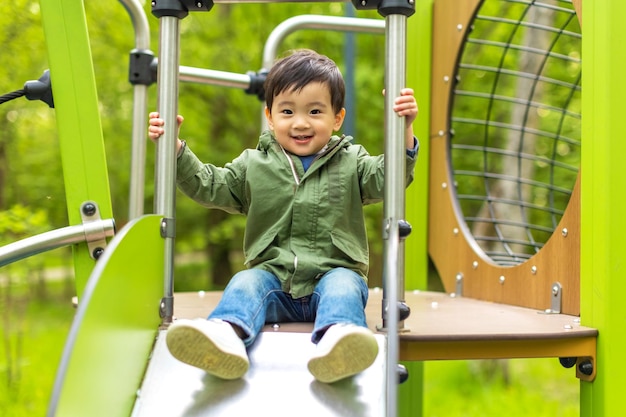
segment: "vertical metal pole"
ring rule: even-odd
[[[164,324],[171,323],[173,315],[174,246],[175,228],[176,151],[178,102],[179,52],[180,41],[179,18],[171,16],[163,16],[159,18],[160,28],[158,83],[158,112],[165,121],[164,134],[158,141],[156,162],[155,197],[155,209],[157,214],[162,214],[161,234],[165,240],[164,261],[164,297],[161,304],[161,314]]]
[[[129,220],[137,218],[144,214],[144,195],[146,148],[147,104],[147,85],[143,84],[135,84],[134,88],[131,167],[129,194]],[[149,51],[150,43],[150,37],[148,21],[142,5],[136,0],[120,0],[130,16],[135,32],[135,51]]]
[[[386,309],[384,326],[387,330],[387,417],[397,416],[398,378],[396,365],[399,361],[398,333],[399,323],[399,313],[398,309],[399,291],[404,289],[404,246],[400,243],[399,222],[404,219],[405,209],[405,118],[397,116],[393,110],[394,99],[399,95],[406,82],[406,44],[407,16],[400,14],[391,14],[386,17],[385,110],[385,166],[384,229],[385,245],[384,277],[384,305]]]

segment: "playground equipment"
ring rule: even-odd
[[[585,2],[585,34],[582,44],[585,60],[585,88],[581,107],[585,113],[581,136],[586,138],[581,172],[554,234],[538,252],[519,262],[519,253],[511,249],[505,261],[479,247],[459,209],[453,170],[449,167],[451,143],[450,86],[458,74],[457,50],[468,40],[468,30],[482,5],[495,2],[435,0],[418,4],[417,23],[408,29],[409,35],[408,75],[416,80],[418,71],[432,67],[432,77],[408,84],[425,86],[432,79],[431,106],[421,106],[421,118],[430,114],[429,133],[420,134],[422,162],[430,155],[429,171],[429,196],[408,194],[409,219],[416,228],[406,245],[412,257],[405,284],[402,278],[385,291],[386,304],[394,305],[401,288],[416,288],[417,277],[426,274],[426,243],[448,292],[462,297],[436,293],[408,291],[403,298],[413,311],[403,327],[393,307],[385,320],[388,341],[400,330],[398,351],[387,341],[386,360],[372,372],[384,372],[386,379],[384,416],[397,415],[395,363],[399,360],[414,361],[447,359],[553,357],[574,366],[581,381],[581,416],[611,416],[620,413],[619,379],[622,369],[620,353],[626,348],[622,331],[625,305],[620,300],[625,285],[619,278],[624,247],[620,237],[625,228],[617,196],[624,188],[624,178],[617,172],[624,145],[619,136],[619,103],[626,86],[618,75],[623,59],[613,54],[624,42],[620,19],[626,6],[619,1]],[[207,315],[218,294],[173,294],[167,272],[171,270],[172,223],[170,191],[161,190],[157,215],[140,216],[118,232],[94,266],[86,242],[75,246],[75,267],[80,304],[62,366],[66,371],[58,378],[49,415],[129,415],[136,403],[136,392],[143,378],[158,326],[178,317]],[[83,223],[80,207],[87,201],[96,202],[102,218],[111,218],[101,133],[82,5],[74,0],[41,0],[49,51],[55,103],[64,160],[65,169],[70,225]],[[165,41],[158,57],[170,70],[160,70],[162,101],[176,103],[177,44],[168,45],[168,41],[177,41],[177,11],[161,16]],[[386,264],[387,276],[403,276],[404,262],[398,220],[403,218],[404,195],[393,194],[385,198],[402,206],[384,214],[388,227],[386,259],[399,258],[399,263]],[[172,187],[171,167],[174,132],[170,130],[159,153],[160,184]],[[564,13],[573,6],[582,23],[582,1],[549,3],[518,1],[509,3],[525,8],[540,7]],[[387,42],[402,45],[405,16],[393,16],[388,24]],[[368,310],[372,328],[378,324],[383,295],[373,290]],[[269,344],[286,335],[280,331],[264,334]],[[176,107],[160,110],[166,119],[174,120]],[[388,60],[403,68],[405,58],[392,54]],[[520,243],[518,239],[500,239],[509,249]],[[411,403],[402,386],[400,404]],[[593,39],[602,39],[608,43],[600,48]],[[175,10],[183,3],[164,2]],[[408,412],[419,416],[419,404]],[[73,98],[80,95],[83,99],[79,107]],[[398,68],[388,68],[388,73],[403,72]],[[524,19],[507,23],[524,25]],[[160,304],[163,319],[156,316]],[[89,374],[84,373],[84,365],[89,363]],[[432,61],[428,45],[432,38]],[[258,349],[263,357],[264,341]],[[408,388],[416,388],[410,377]]]

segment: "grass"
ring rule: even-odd
[[[0,311],[2,315],[2,327],[0,333],[2,344],[0,348],[0,414],[4,417],[25,417],[45,415],[51,393],[56,371],[74,312],[64,283],[54,283],[47,286],[46,300],[31,299],[24,288],[12,288],[12,300],[9,305],[6,296],[7,287],[2,288],[2,307]]]
[[[517,359],[507,361],[509,372],[509,382],[505,383],[502,373],[492,368],[492,361],[462,361],[428,362],[425,367],[424,417],[480,417],[505,415],[509,417],[527,416],[540,417],[571,417],[579,415],[579,384],[572,369],[564,369],[556,359]]]

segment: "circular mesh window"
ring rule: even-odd
[[[553,232],[566,208],[575,183],[580,163],[581,107],[581,30],[571,1],[525,1],[485,0],[479,8],[459,58],[451,108],[450,166],[455,183],[457,202],[472,236],[487,256],[499,265],[515,265],[523,262],[541,249]]]

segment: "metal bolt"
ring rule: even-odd
[[[568,229],[567,228],[563,228],[561,233],[563,237],[567,237],[568,233]]]
[[[444,83],[448,83],[450,79],[450,77],[446,75],[446,76],[443,77],[443,79]]]
[[[462,281],[463,277],[463,274],[462,273],[458,273],[457,275],[456,273],[456,280],[457,282]]]
[[[88,202],[83,205],[82,210],[83,214],[90,217],[96,214],[97,210],[97,208],[95,204]]]
[[[565,330],[572,330],[573,328],[573,326],[569,324],[565,324],[564,327]]]
[[[442,135],[443,137],[445,133],[444,130],[439,130],[438,132],[438,136],[442,137]]]
[[[499,282],[500,284],[504,284],[506,277],[505,279],[505,275],[504,277],[503,275],[499,277]]]
[[[442,189],[446,189],[447,188],[447,184],[448,183],[444,182],[441,184]]]
[[[472,267],[475,271],[477,269],[479,264],[478,263],[477,261],[473,261],[472,266]]]
[[[453,230],[453,234],[456,236],[458,236],[459,232],[459,229],[458,228],[454,228]]]
[[[531,273],[534,275],[536,275],[537,271],[537,266],[533,265],[531,268]]]
[[[104,250],[103,248],[99,247],[98,247],[93,250],[92,254],[94,258],[95,259],[97,260],[103,254]]]
[[[274,331],[278,331],[280,327],[281,326],[277,323],[274,323],[272,327]]]
[[[552,292],[553,296],[557,296],[559,293],[559,286],[557,285],[553,285],[552,290]]]
[[[593,374],[593,365],[590,360],[585,360],[578,365],[578,370],[583,374],[587,376],[589,376]]]
[[[463,26],[462,24],[458,24],[457,26],[457,30],[460,31],[462,31],[463,27]]]

